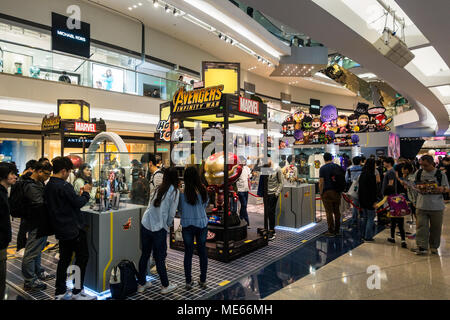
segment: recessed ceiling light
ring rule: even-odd
[[[158,1],[157,0],[153,0],[153,4],[156,9],[159,5]]]
[[[133,8],[137,8],[137,5],[133,5]]]
[[[144,5],[142,3],[138,3],[139,7],[140,6]]]
[[[127,7],[129,8],[127,9],[131,11],[132,9],[132,7]]]

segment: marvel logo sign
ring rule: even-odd
[[[259,115],[259,102],[248,99],[241,97],[239,99],[239,111],[255,115]]]
[[[90,132],[94,133],[98,130],[96,130],[96,125],[95,123],[91,123],[75,122],[75,131],[78,132]]]

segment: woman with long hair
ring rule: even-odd
[[[173,222],[178,204],[180,194],[178,188],[179,182],[177,170],[172,167],[165,170],[162,183],[155,191],[143,216],[141,223],[141,232],[142,254],[139,262],[138,285],[138,292],[142,292],[150,286],[150,283],[146,281],[147,268],[149,259],[153,250],[153,256],[155,260],[157,271],[159,275],[162,287],[161,293],[166,294],[176,289],[176,284],[169,284],[165,262],[167,254],[167,235]]]
[[[373,239],[375,227],[374,223],[375,213],[375,206],[377,202],[377,186],[375,170],[375,160],[369,157],[366,161],[361,174],[359,178],[359,188],[358,190],[359,202],[361,210],[361,236],[363,240],[368,241],[374,241]]]
[[[92,185],[93,182],[92,177],[92,169],[89,164],[85,163],[83,164],[82,164],[78,170],[75,175],[75,180],[73,183],[74,189],[77,194],[80,194],[81,187],[82,189],[86,183]],[[89,204],[92,205],[95,203],[96,188],[92,188],[91,192],[90,193],[90,197]]]
[[[188,290],[192,289],[193,285],[191,273],[192,265],[192,259],[194,251],[194,237],[197,245],[197,249],[200,261],[200,278],[198,283],[201,288],[206,288],[206,278],[208,261],[206,247],[207,231],[208,219],[206,213],[206,208],[208,205],[208,196],[206,187],[202,183],[197,169],[193,166],[190,166],[185,169],[184,176],[184,192],[180,195],[179,208],[181,215],[182,234],[185,248],[184,265],[186,284],[185,288]]]

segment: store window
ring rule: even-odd
[[[18,169],[21,174],[25,169],[26,162],[32,159],[39,159],[41,155],[41,142],[40,138],[0,137],[0,162],[15,162]]]

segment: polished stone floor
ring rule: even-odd
[[[439,255],[416,256],[408,248],[415,247],[415,240],[407,239],[408,249],[400,248],[400,236],[396,236],[396,245],[385,241],[390,235],[390,230],[383,230],[376,235],[373,243],[366,242],[356,247],[318,269],[295,282],[266,297],[266,299],[277,300],[301,300],[358,299],[376,300],[417,299],[422,300],[435,299],[446,300],[450,299],[450,207],[448,204],[445,213]],[[414,234],[415,226],[410,224],[405,224],[407,232]],[[368,274],[368,268],[371,267],[378,272]],[[375,278],[376,273],[379,277]]]

